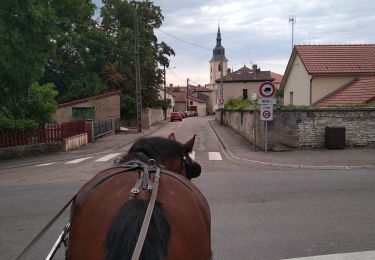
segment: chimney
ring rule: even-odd
[[[173,86],[172,82],[171,84],[170,82],[169,87],[172,88]]]

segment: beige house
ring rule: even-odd
[[[79,118],[90,119],[97,121],[103,121],[107,120],[111,117],[120,118],[120,91],[114,91],[91,97],[60,104],[53,118],[59,123],[63,123],[67,122],[72,121]]]
[[[216,80],[216,81],[220,87],[222,80],[223,84],[223,94],[224,102],[228,101],[230,98],[251,99],[252,95],[255,94],[258,96],[259,90],[260,85],[265,82],[271,82],[275,80],[271,76],[271,71],[262,71],[254,64],[251,69],[245,66],[238,70],[230,73],[223,77]]]
[[[290,58],[282,81],[280,87],[284,92],[284,105],[318,105],[367,103],[374,99],[375,95],[375,80],[370,77],[375,75],[375,44],[354,44],[352,45],[296,45],[294,48]]]

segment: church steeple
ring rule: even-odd
[[[217,42],[216,46],[221,46],[221,36],[220,29],[220,25],[218,26],[217,39],[216,37]]]
[[[216,41],[216,46],[213,50],[213,56],[211,60],[212,61],[227,61],[226,57],[225,56],[225,49],[221,44],[221,39],[220,26],[219,24],[218,29]]]

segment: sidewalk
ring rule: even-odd
[[[343,169],[366,168],[375,168],[375,147],[367,148],[346,148],[342,150],[329,150],[325,148],[300,149],[281,152],[268,151],[267,153],[261,150],[254,151],[253,146],[246,140],[242,137],[238,135],[230,128],[226,126],[220,126],[219,122],[213,119],[210,124],[220,141],[229,158],[238,161],[250,162],[268,166],[284,167],[289,168],[324,169]]]

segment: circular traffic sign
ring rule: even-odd
[[[275,86],[270,82],[265,82],[261,84],[259,88],[259,93],[262,97],[267,98],[269,98],[273,96],[276,90]]]
[[[263,117],[266,118],[270,118],[271,114],[272,113],[268,110],[264,110],[266,111],[263,111]]]

